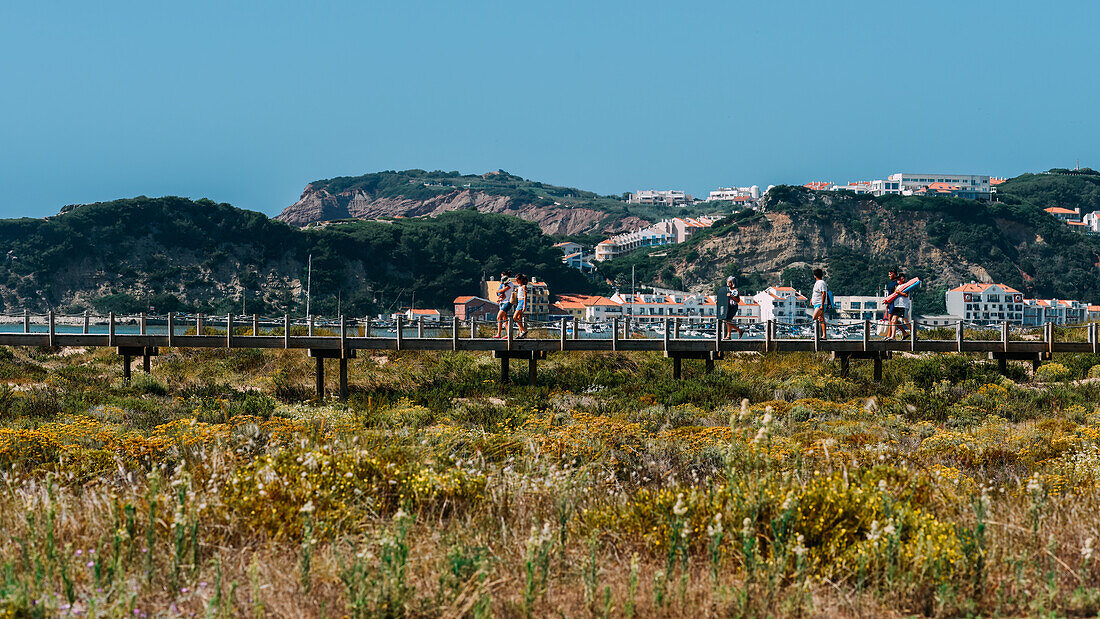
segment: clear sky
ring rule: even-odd
[[[896,170],[1010,175],[1081,163],[1100,168],[1100,80],[1096,79],[1100,3],[995,1],[850,2],[794,1],[506,1],[212,2],[4,0],[0,13],[0,217],[48,215],[65,205],[146,194],[205,197],[276,215],[312,180],[389,169],[424,168],[478,173],[499,168],[529,178],[611,194],[643,188],[679,188],[701,194],[717,186],[879,178]]]

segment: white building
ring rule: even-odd
[[[936,183],[958,186],[958,191],[954,192],[957,197],[987,201],[991,200],[991,177],[987,175],[924,173],[906,173],[898,172],[890,175],[885,181],[881,181],[882,191],[886,193],[898,192],[904,195]],[[896,184],[897,189],[889,189]],[[884,195],[879,192],[874,195]]]
[[[793,288],[785,286],[768,287],[765,291],[757,293],[753,298],[754,302],[759,306],[759,321],[775,320],[780,323],[792,323],[804,320],[811,315],[806,297]]]
[[[640,190],[629,195],[627,202],[637,204],[664,204],[670,206],[679,206],[688,205],[693,202],[693,196],[680,190]]]
[[[645,247],[682,243],[689,239],[697,230],[709,227],[720,218],[716,216],[705,216],[697,218],[675,218],[662,221],[645,228],[613,236],[597,244],[595,254],[595,261],[602,261],[615,258]]]
[[[624,316],[628,316],[639,322],[662,322],[665,318],[684,317],[715,318],[716,312],[715,297],[698,294],[643,294],[617,293],[610,298],[622,306]]]
[[[948,314],[960,317],[968,322],[989,323],[999,323],[1004,322],[1024,324],[1024,303],[1022,293],[1004,284],[976,283],[972,282],[947,291],[945,295]]]
[[[752,200],[760,199],[761,195],[760,187],[757,184],[749,187],[721,187],[716,190],[710,192],[706,202],[719,201],[735,201],[740,198],[748,198]]]
[[[882,315],[885,310],[885,306],[882,302],[884,296],[846,295],[835,295],[834,300],[834,309],[842,320],[874,320]]]
[[[850,191],[857,194],[873,194],[872,183],[876,181],[854,181],[844,185],[834,185],[830,190],[841,190]]]
[[[564,255],[568,255],[583,251],[583,246],[578,243],[572,242],[562,242],[554,245],[555,248],[560,250]]]
[[[564,294],[558,296],[557,305],[578,318],[591,322],[603,322],[623,315],[623,309],[621,304],[607,297],[590,295],[574,294]]]
[[[1100,211],[1094,211],[1084,215],[1082,219],[1083,223],[1088,227],[1088,231],[1095,234],[1100,234]]]
[[[579,270],[584,273],[591,273],[596,269],[592,261],[592,255],[585,255],[580,251],[563,256],[562,261],[565,265]]]

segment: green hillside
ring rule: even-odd
[[[37,311],[51,308],[137,311],[151,308],[158,312],[183,310],[222,312],[246,307],[248,313],[304,312],[304,287],[308,256],[313,255],[312,295],[314,312],[364,315],[411,304],[414,295],[418,307],[448,307],[456,295],[476,294],[481,277],[507,267],[545,279],[553,289],[588,290],[591,284],[577,272],[563,266],[550,238],[542,235],[536,225],[510,216],[464,212],[445,213],[434,218],[338,224],[302,231],[259,214],[208,200],[141,197],[76,207],[46,219],[0,220],[0,240],[9,250],[0,267],[0,301],[7,312],[25,306]]]
[[[780,186],[771,190],[762,201],[765,211],[734,215],[682,245],[660,248],[601,265],[602,274],[621,280],[634,268],[639,281],[669,286],[712,284],[729,273],[739,276],[745,287],[784,283],[806,286],[810,264],[827,266],[830,288],[837,294],[873,294],[881,288],[886,269],[895,265],[927,282],[916,299],[924,312],[944,311],[943,291],[970,280],[1003,282],[1033,297],[1076,299],[1092,303],[1100,302],[1100,239],[1072,229],[1043,211],[1039,196],[1061,195],[1068,206],[1090,204],[1093,179],[1052,174],[1024,176],[1005,183],[1008,188],[992,205],[962,199],[891,196],[869,198],[845,192],[818,192],[799,187]]]

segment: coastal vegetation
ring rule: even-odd
[[[688,364],[684,381],[671,380],[667,360],[643,352],[551,356],[537,386],[497,385],[494,359],[470,353],[381,353],[352,362],[350,401],[312,401],[311,361],[298,351],[166,350],[148,373],[123,382],[117,356],[108,350],[0,348],[0,528],[0,616],[111,615],[587,616],[808,615],[1095,615],[1100,609],[1100,573],[1096,553],[1100,500],[1100,382],[1100,357],[1066,354],[1036,371],[1015,364],[1003,378],[990,362],[963,355],[898,356],[887,362],[882,383],[871,382],[870,368],[854,363],[850,378],[840,378],[835,363],[814,354],[740,355],[720,362],[712,375]]]

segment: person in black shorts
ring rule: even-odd
[[[738,331],[739,337],[743,337],[743,331],[737,324],[735,319],[739,309],[740,298],[739,292],[735,286],[735,280],[731,275],[726,281],[728,305],[726,315],[726,329],[725,336],[728,340],[734,330]]]

